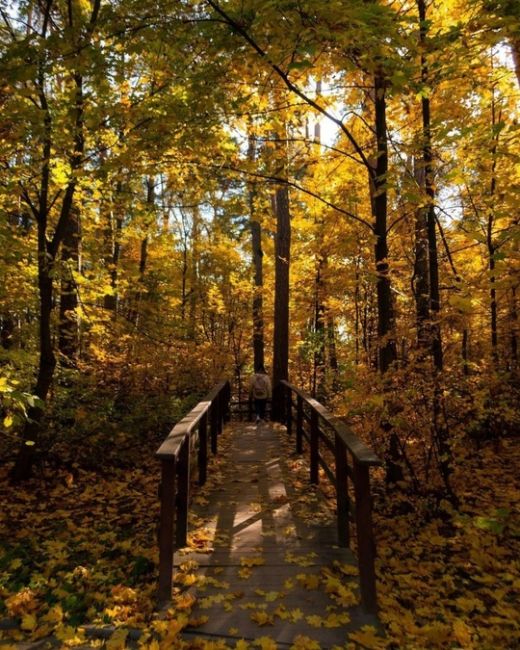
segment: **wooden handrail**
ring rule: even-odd
[[[286,381],[281,382],[284,387],[302,398],[323,420],[328,425],[340,436],[349,451],[358,463],[376,466],[380,466],[382,463],[372,450],[363,443],[358,437],[354,435],[342,421],[314,398],[304,391]]]
[[[192,462],[192,451],[198,443],[197,463],[199,484],[204,485],[207,474],[208,428],[210,436],[211,452],[216,455],[218,446],[218,437],[229,414],[230,386],[229,381],[223,381],[216,386],[182,419],[178,422],[156,452],[156,456],[161,462],[161,481],[159,492],[161,503],[159,533],[159,582],[158,597],[161,604],[171,599],[173,568],[173,557],[175,549],[186,545],[187,541],[190,488],[190,474]]]
[[[339,418],[335,416],[314,398],[286,381],[279,382],[285,394],[286,423],[288,434],[292,434],[294,422],[296,431],[296,453],[302,453],[304,449],[304,439],[308,444],[310,459],[310,483],[318,484],[320,479],[319,466],[326,469],[325,474],[336,488],[336,505],[338,533],[339,546],[349,547],[350,543],[349,523],[353,512],[356,525],[361,601],[363,608],[370,613],[377,613],[377,604],[375,574],[375,543],[372,524],[372,504],[369,474],[370,467],[383,464],[369,447],[357,438]],[[334,454],[334,469],[330,469],[320,454],[320,440],[327,443],[327,448]],[[326,438],[320,426],[321,421],[334,435],[333,441]],[[348,487],[349,479],[353,484],[355,508],[352,507]],[[307,433],[304,429],[304,420],[310,425]],[[305,404],[310,412],[308,417],[304,411]],[[293,408],[296,408],[296,419],[293,418]],[[296,395],[296,404],[292,398],[292,394]],[[349,465],[349,455],[351,459],[352,469]]]

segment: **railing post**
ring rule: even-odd
[[[210,416],[210,428],[211,448],[212,454],[216,454],[218,445],[217,441],[218,431],[218,427],[217,418],[218,420],[217,404],[215,400],[211,405]]]
[[[296,452],[299,454],[303,453],[303,398],[299,395],[297,395],[297,406],[296,429]]]
[[[373,536],[369,474],[369,467],[354,461],[353,468],[356,505],[355,511],[356,517],[358,556],[360,579],[361,604],[368,613],[377,613],[377,605],[375,571],[375,541]]]
[[[178,465],[178,483],[177,506],[176,531],[176,541],[177,547],[184,547],[187,543],[188,521],[189,493],[190,471],[190,437],[186,436],[179,454]]]
[[[313,409],[311,409],[311,419],[310,442],[310,482],[318,485],[319,481],[318,465],[319,447],[318,413]]]
[[[290,436],[292,433],[292,423],[293,419],[292,414],[292,392],[289,386],[285,385],[284,388],[286,395],[286,422],[287,434]]]
[[[201,486],[205,484],[207,476],[207,413],[205,413],[201,419],[199,425],[199,438],[198,461],[198,481]]]
[[[222,393],[219,393],[215,401],[217,413],[217,435],[220,435],[222,431],[223,411],[223,406]]]
[[[348,547],[350,542],[350,530],[349,523],[350,507],[348,491],[348,481],[347,483],[348,474],[347,455],[345,445],[338,434],[335,432],[335,471],[336,491],[337,513],[338,539],[338,543],[340,547]]]
[[[173,572],[174,537],[175,485],[176,467],[174,458],[161,460],[160,508],[159,541],[159,576],[158,599],[161,604],[171,599],[172,578]]]
[[[229,422],[231,418],[230,408],[231,392],[231,387],[229,382],[226,382],[225,386],[223,390],[224,406],[224,422]]]

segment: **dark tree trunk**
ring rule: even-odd
[[[257,369],[264,366],[265,362],[264,357],[264,332],[263,309],[263,265],[262,232],[260,223],[255,218],[255,193],[254,186],[251,182],[249,186],[249,201],[252,256],[254,272],[254,292],[252,308],[253,326],[253,344],[254,368]],[[255,159],[255,150],[253,136],[249,135],[248,159],[252,164]]]
[[[13,334],[15,330],[15,322],[13,318],[9,315],[4,315],[0,320],[0,343],[3,348],[7,350],[11,348],[13,344]]]
[[[516,287],[512,287],[511,292],[511,303],[510,318],[511,328],[510,333],[511,355],[511,365],[514,370],[518,367],[518,343],[517,339],[518,335],[518,312],[516,298]]]
[[[394,318],[388,260],[387,227],[387,192],[388,152],[386,122],[386,101],[385,97],[386,87],[385,77],[383,71],[377,71],[374,80],[375,126],[377,147],[376,158],[374,167],[375,175],[371,176],[372,203],[374,212],[375,256],[375,263],[377,279],[378,326],[379,348],[379,367],[382,373],[386,372],[397,358],[394,334]]]
[[[430,294],[428,248],[428,225],[427,208],[421,207],[416,208],[415,217],[415,256],[413,282],[413,287],[416,306],[417,342],[421,357],[430,346],[429,328],[430,308]],[[424,187],[424,170],[415,167],[415,177],[419,187]]]
[[[288,379],[289,329],[289,280],[291,231],[288,189],[286,185],[277,189],[274,198],[274,205],[277,222],[277,228],[275,246],[275,295],[274,318],[273,355],[273,393],[272,416],[273,420],[284,421],[284,402],[280,382]]]
[[[325,325],[324,288],[323,272],[326,264],[326,258],[319,255],[317,266],[315,282],[314,321],[314,344],[313,367],[313,377],[311,395],[321,400],[324,398],[325,360]]]
[[[141,304],[145,293],[145,288],[144,284],[146,268],[148,259],[148,234],[141,241],[140,249],[138,286],[133,301],[133,305],[129,315],[129,321],[136,325],[138,324]],[[146,204],[151,216],[154,214],[155,200],[155,192],[153,178],[147,178],[146,187],[147,189]],[[144,227],[148,228],[150,224],[146,223]]]
[[[77,309],[78,305],[78,296],[73,273],[79,269],[80,222],[78,208],[73,206],[63,239],[61,253],[62,267],[60,297],[58,346],[60,352],[69,364],[73,364],[78,355],[79,345],[79,333]]]
[[[331,370],[335,380],[337,376],[338,367],[338,363],[336,347],[336,337],[334,320],[333,315],[329,313],[327,317],[327,333],[328,353],[329,367]]]
[[[424,168],[424,188],[428,199],[427,220],[429,280],[430,312],[430,332],[431,350],[435,368],[440,372],[443,367],[443,356],[440,323],[440,298],[438,260],[436,232],[434,171],[432,149],[431,124],[431,110],[429,97],[423,95],[421,99],[422,113],[423,158]],[[421,48],[421,80],[425,88],[429,85],[429,70],[426,56],[428,24],[426,20],[426,5],[425,0],[417,0],[419,19],[419,33]]]
[[[109,270],[111,293],[104,295],[104,308],[108,310],[113,311],[115,316],[117,310],[118,302],[117,286],[118,282],[118,270],[121,252],[121,236],[123,224],[123,216],[122,193],[123,185],[121,180],[116,181],[116,187],[113,207],[108,217],[108,224],[107,235],[110,243],[109,266]]]
[[[188,319],[188,328],[187,335],[190,340],[195,340],[196,336],[196,317],[198,297],[198,276],[200,233],[199,214],[198,207],[194,207],[192,217],[192,234],[191,238],[192,242],[191,258],[190,273],[189,272],[190,280],[189,302]]]

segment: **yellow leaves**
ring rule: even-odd
[[[348,634],[349,641],[353,641],[359,644],[364,648],[372,650],[383,650],[386,646],[386,641],[379,636],[378,637],[376,629],[372,626],[363,626],[361,630]]]
[[[180,611],[189,610],[193,607],[196,601],[196,597],[192,594],[188,593],[177,597],[174,599],[175,609]]]
[[[63,621],[64,614],[62,608],[60,604],[57,604],[52,607],[49,610],[42,618],[41,620],[52,624],[57,624]]]
[[[471,635],[471,630],[468,626],[464,621],[460,619],[456,619],[453,623],[453,632],[456,639],[462,648],[473,648],[472,640]]]
[[[31,614],[25,614],[22,618],[21,625],[21,629],[24,630],[29,631],[33,631],[35,628],[37,624],[37,620],[35,616]]]
[[[83,632],[79,631],[73,627],[68,625],[59,625],[55,631],[55,635],[65,646],[69,647],[73,647],[81,644],[85,641],[85,637]]]
[[[277,645],[275,641],[270,637],[264,636],[259,638],[254,641],[254,645],[259,647],[262,650],[277,650]]]
[[[297,581],[306,589],[313,590],[317,589],[321,582],[320,577],[316,574],[298,574],[296,577]]]
[[[10,615],[15,616],[20,616],[37,609],[38,605],[37,595],[31,588],[24,588],[16,594],[6,599],[5,604]],[[20,563],[16,568],[21,565],[21,560]]]
[[[286,562],[298,565],[298,566],[307,567],[311,566],[315,564],[315,559],[317,555],[314,551],[304,555],[297,555],[289,551],[285,555],[285,560]]]
[[[261,610],[256,610],[250,614],[250,619],[254,622],[261,626],[274,625],[274,617],[265,611]]]
[[[321,650],[320,644],[316,641],[304,635],[299,635],[295,637],[291,646],[290,645],[290,650]]]
[[[116,629],[109,639],[106,644],[106,650],[123,650],[126,645],[126,641],[128,634],[128,630],[124,629]]]
[[[243,579],[248,579],[251,577],[252,573],[251,569],[247,568],[248,567],[244,567],[240,569],[239,569],[237,573],[240,578]]]

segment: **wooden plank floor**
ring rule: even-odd
[[[346,644],[348,632],[367,624],[378,626],[375,617],[366,614],[357,606],[346,608],[337,602],[337,594],[327,592],[327,585],[337,578],[357,591],[357,578],[339,570],[338,563],[352,566],[355,562],[350,550],[337,548],[336,521],[317,491],[311,488],[295,489],[295,475],[298,459],[288,453],[285,428],[273,424],[232,423],[228,425],[226,445],[217,486],[204,490],[204,496],[194,499],[194,534],[190,547],[175,553],[175,565],[185,569],[190,560],[196,562],[203,577],[190,591],[197,598],[192,617],[203,623],[184,631],[185,637],[221,638],[230,642],[240,639],[253,640],[268,635],[279,648],[289,647],[300,634],[314,640],[324,649]],[[212,547],[201,552],[194,547],[207,543]],[[207,533],[200,539],[200,528]]]

